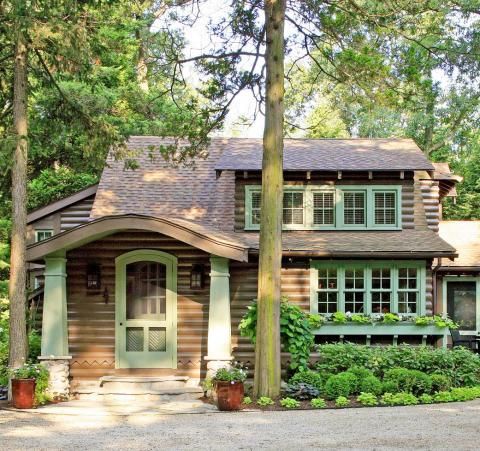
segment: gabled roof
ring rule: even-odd
[[[442,266],[452,268],[476,268],[480,271],[480,221],[441,221],[439,227],[439,235],[446,241],[456,248],[459,255],[454,261],[442,261]]]
[[[54,213],[69,206],[85,199],[95,194],[98,188],[98,184],[94,184],[84,189],[62,199],[53,202],[30,212],[27,217],[27,224],[40,219],[44,217]]]
[[[284,139],[284,171],[395,171],[422,170],[433,171],[434,168],[420,149],[411,139]],[[262,164],[262,139],[229,139],[224,152],[215,165],[216,170],[261,170]]]

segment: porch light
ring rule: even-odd
[[[204,269],[203,265],[198,264],[194,264],[192,268],[190,276],[190,288],[193,289],[203,289],[204,287]]]
[[[96,264],[89,264],[87,267],[87,289],[92,290],[99,290],[101,287],[101,270],[100,265]]]

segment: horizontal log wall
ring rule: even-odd
[[[95,196],[91,196],[64,209],[59,212],[60,216],[60,226],[62,232],[73,228],[85,223],[89,221],[90,213],[91,212]]]
[[[183,243],[159,234],[136,231],[126,231],[92,243],[67,253],[68,323],[70,352],[73,357],[71,363],[72,387],[79,381],[94,380],[106,375],[134,374],[138,375],[159,374],[174,374],[200,378],[206,370],[202,357],[206,355],[207,343],[209,292],[209,281],[207,276],[204,289],[192,291],[190,287],[190,272],[193,264],[205,264],[205,273],[209,272],[209,254]],[[138,249],[154,249],[170,253],[178,257],[178,291],[177,302],[178,324],[178,370],[115,370],[115,258],[121,254]],[[86,264],[94,262],[101,265],[101,276],[102,288],[97,292],[88,292],[86,288]],[[108,304],[104,303],[104,289],[108,290]]]
[[[439,231],[440,211],[439,184],[438,181],[432,180],[419,180],[421,194],[422,196],[426,219],[427,225],[429,228],[437,232]]]
[[[368,174],[364,173],[344,173],[340,181],[330,173],[312,173],[310,180],[306,180],[306,173],[285,173],[285,185],[320,185],[324,184],[337,185],[402,185],[402,229],[414,229],[416,220],[414,207],[415,203],[413,173],[407,171],[404,175],[404,179],[400,179],[399,172],[391,173],[374,174],[372,180],[368,179]],[[245,179],[243,173],[236,173],[235,201],[235,230],[240,231],[244,230],[245,224],[245,185],[261,185],[261,179],[259,175],[255,173],[249,174]]]

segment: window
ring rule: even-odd
[[[365,213],[366,209],[365,200],[365,192],[360,192],[348,191],[344,193],[344,225],[365,225]]]
[[[290,192],[286,191],[288,192],[284,192],[283,199],[283,224],[288,225],[304,225],[304,208],[303,201],[304,193],[296,191]]]
[[[337,311],[338,295],[337,272],[336,268],[323,268],[318,270],[318,313],[334,313]]]
[[[314,225],[335,225],[335,206],[334,191],[330,191],[328,192],[313,192],[313,221]]]
[[[343,229],[354,230],[376,229],[381,230],[394,230],[401,229],[401,212],[400,208],[401,186],[382,186],[378,185],[366,186],[327,185],[323,186],[303,185],[305,186],[289,185],[284,187],[283,204],[283,227],[286,231],[290,229],[301,230],[339,230]],[[245,229],[250,230],[258,230],[260,225],[261,197],[261,186],[245,186]]]
[[[380,192],[376,191],[374,194],[374,219],[375,225],[396,225],[396,193],[392,191],[384,191]]]
[[[418,291],[417,271],[413,268],[399,268],[398,293],[398,312],[401,313],[408,314],[417,313]]]
[[[36,230],[35,233],[35,241],[38,242],[45,240],[53,236],[53,230]]]
[[[357,269],[353,269],[347,268],[345,271],[344,298],[345,302],[345,310],[354,313],[365,313],[365,279],[364,270],[359,268]]]
[[[399,261],[395,262],[367,261],[359,262],[337,261],[329,262],[313,261],[311,265],[311,309],[313,313],[331,314],[337,311],[368,314],[383,313],[391,312],[406,315],[424,314],[425,308],[425,273],[426,263],[422,261]]]

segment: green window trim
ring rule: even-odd
[[[285,185],[283,193],[303,193],[303,224],[283,224],[283,230],[401,230],[402,226],[401,195],[403,188],[399,185],[306,185],[301,186],[293,185]],[[246,185],[245,190],[245,230],[259,230],[260,226],[259,221],[258,195],[261,191],[261,185]],[[350,224],[345,222],[345,213],[349,207],[345,207],[345,193],[351,194],[356,193],[364,193],[364,200],[363,219],[362,223]],[[357,217],[362,217],[358,203],[359,198],[351,210],[353,214],[357,211]],[[383,205],[379,194],[383,194]],[[334,205],[330,207],[332,196]],[[379,222],[377,218],[383,218]],[[319,193],[323,195],[316,197]],[[393,207],[391,204],[393,197]]]
[[[54,233],[53,229],[36,229],[35,232],[35,242],[39,242],[50,238],[52,237]]]
[[[420,316],[425,314],[426,308],[426,262],[414,260],[382,261],[348,261],[333,260],[329,261],[312,261],[310,268],[310,311],[318,314],[319,293],[335,291],[337,295],[337,306],[336,311],[346,312],[346,293],[364,293],[364,307],[360,313],[369,314],[382,312],[372,312],[372,293],[391,293],[390,304],[390,312],[408,316]],[[399,312],[399,300],[405,291],[416,292],[416,312],[409,313]],[[372,288],[372,272],[379,269],[390,270],[390,288]],[[319,273],[323,269],[336,270],[336,285],[334,289],[329,287],[323,289],[318,287]],[[346,271],[364,270],[364,279],[363,287],[346,288]],[[416,288],[401,288],[399,272],[407,268],[416,271]],[[332,314],[331,310],[325,314]]]

